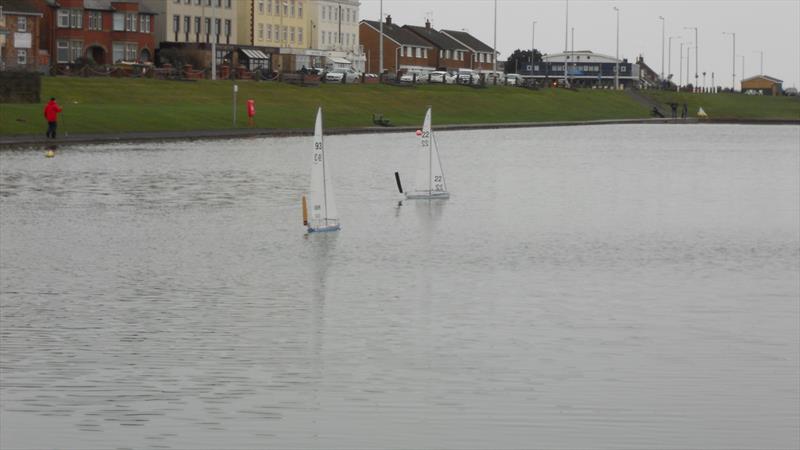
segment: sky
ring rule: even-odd
[[[587,50],[612,56],[616,54],[616,13],[614,7],[619,8],[619,56],[631,60],[642,54],[648,66],[658,73],[662,73],[662,21],[659,16],[664,17],[664,74],[672,73],[677,82],[680,65],[680,42],[684,43],[683,76],[685,81],[687,47],[694,47],[695,32],[684,27],[698,27],[700,86],[704,70],[707,74],[707,85],[711,87],[711,73],[714,73],[716,86],[730,87],[732,81],[733,37],[722,32],[736,33],[736,89],[742,78],[742,56],[744,56],[744,78],[756,75],[761,71],[761,56],[763,51],[763,73],[784,81],[783,88],[800,87],[800,0],[569,0],[569,28],[574,27],[574,50]],[[565,16],[567,0],[497,0],[497,47],[502,61],[516,49],[529,49],[534,38],[535,47],[544,54],[562,52],[565,47]],[[421,25],[430,17],[433,28],[442,29],[466,30],[489,45],[493,46],[494,20],[494,0],[383,0],[383,13],[392,15],[393,23]],[[361,19],[379,20],[380,0],[361,0]],[[695,65],[695,50],[691,49],[690,75],[694,79]],[[673,36],[670,53],[669,36]]]

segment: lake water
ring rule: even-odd
[[[343,229],[338,233],[304,236],[299,202],[308,185],[312,138],[63,147],[52,160],[42,150],[0,151],[0,438],[1,448],[746,448],[797,449],[800,442],[800,126],[629,125],[446,132],[437,135],[451,200],[399,202],[392,172],[399,170],[407,187],[412,185],[417,139],[413,133],[328,137],[326,143]]]

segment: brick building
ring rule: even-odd
[[[430,43],[406,28],[393,24],[391,16],[387,16],[386,20],[383,24],[383,30],[384,70],[393,73],[404,71],[431,71],[436,69],[436,62],[435,47]],[[362,20],[359,27],[359,39],[367,56],[367,70],[372,73],[380,73],[379,62],[380,23],[376,21]]]
[[[155,13],[143,6],[139,0],[30,0],[37,3],[45,17],[42,35],[42,47],[47,49],[52,56],[50,61],[55,64],[68,64],[85,57],[99,64],[110,64],[120,62],[146,62],[152,60],[156,46],[154,33]]]
[[[13,69],[36,70],[42,65],[46,66],[47,60],[45,51],[40,54],[39,43],[43,15],[29,0],[0,0],[0,69]]]
[[[447,30],[441,30],[441,33],[451,38],[467,48],[471,53],[471,64],[467,67],[480,72],[491,72],[493,69],[495,54],[494,49],[467,32],[463,31]],[[498,63],[498,70],[502,71],[502,65]]]
[[[472,64],[472,53],[467,46],[438,31],[431,27],[430,21],[426,21],[425,27],[406,25],[403,27],[430,43],[434,47],[434,51],[429,59],[431,64],[438,70],[452,71],[461,68],[471,68]]]

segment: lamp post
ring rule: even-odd
[[[536,21],[532,21],[532,36],[531,57],[531,75],[533,75],[534,54],[535,48],[535,27]]]
[[[680,43],[679,68],[679,82],[677,86],[677,90],[679,93],[682,83],[682,76],[683,68],[682,70],[683,54],[683,47],[684,43],[682,42]]]
[[[669,78],[672,74],[671,67],[671,42],[673,38],[677,38],[681,36],[670,36],[668,39],[668,66],[667,75]]]
[[[698,79],[699,73],[698,75],[699,63],[699,48],[698,31],[698,27],[684,27],[684,29],[693,29],[695,32],[695,39],[694,43],[695,47],[695,58],[696,62],[695,67],[695,81],[694,88],[697,89]],[[688,62],[687,67],[688,69]]]
[[[497,0],[494,0],[494,39],[492,61],[493,59],[493,75],[495,78],[497,75],[497,49],[496,51],[497,45]],[[496,78],[495,79],[495,85],[496,83]]]
[[[568,41],[569,23],[568,19],[569,15],[569,2],[570,1],[566,0],[565,9],[565,42],[564,57],[565,55],[564,62],[564,84],[565,88],[568,84],[567,75],[567,61]]]
[[[723,32],[723,35],[732,35],[732,42],[733,46],[732,51],[732,91],[735,91],[735,81],[736,75],[735,66],[736,34],[735,32]]]
[[[619,89],[619,10],[616,6],[613,8],[616,12],[616,55],[615,76],[615,89]]]
[[[764,51],[762,50],[757,50],[759,51],[754,51],[754,53],[760,53],[760,70],[759,74],[762,75],[764,74],[764,70],[763,68],[764,64],[763,63],[764,55]]]
[[[384,41],[383,32],[383,0],[380,0],[380,7],[379,28],[379,32],[380,36],[379,41],[379,74],[382,74],[384,70],[384,52],[383,39]]]
[[[211,47],[212,58],[211,59],[211,80],[217,80],[216,61],[216,41],[215,36],[212,36]],[[215,30],[216,24],[216,15],[215,4],[216,0],[212,0],[211,21],[210,20],[211,28],[211,33],[213,34]]]
[[[570,54],[571,52],[571,58],[573,69],[573,77],[575,76],[576,64],[576,60],[574,50],[574,27],[571,27],[571,41],[572,41],[571,45],[571,49]]]
[[[662,50],[661,73],[661,79],[663,84],[664,78],[664,68],[665,56],[664,52],[665,48],[664,43],[665,45],[665,19],[663,16],[659,16],[659,18],[662,22]]]
[[[687,62],[687,66],[686,70],[687,76],[687,87],[690,82],[690,53],[692,49],[691,44],[692,46],[691,42],[690,44],[687,44],[687,50],[686,54]],[[698,86],[694,85],[693,85],[693,91]]]

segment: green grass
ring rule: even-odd
[[[372,126],[372,113],[381,113],[395,125],[415,125],[420,124],[426,105],[434,106],[434,124],[453,124],[561,121],[644,118],[649,116],[649,109],[622,92],[550,89],[535,91],[510,87],[478,89],[462,86],[441,85],[406,87],[379,85],[325,85],[305,88],[281,83],[239,81],[238,127],[246,127],[245,100],[251,98],[257,102],[256,126],[263,128],[311,129],[316,106],[324,107],[326,128],[357,127]],[[86,133],[211,130],[232,128],[232,81],[206,81],[192,82],[128,79],[44,77],[42,87],[42,100],[55,96],[64,109],[60,117],[59,132]],[[711,117],[767,118],[800,118],[800,102],[787,98],[682,94],[687,96],[692,114],[696,111],[696,105],[702,105]],[[0,135],[44,134],[46,126],[42,113],[44,104],[1,104],[0,109]],[[655,98],[672,99],[676,94],[654,93]]]
[[[690,116],[694,117],[701,106],[711,119],[787,119],[800,120],[800,97],[751,96],[747,95],[726,93],[720,94],[700,94],[652,91],[647,91],[646,95],[661,103],[675,102],[679,104],[678,113],[679,115],[683,102],[687,103]],[[664,110],[670,110],[667,106]]]

